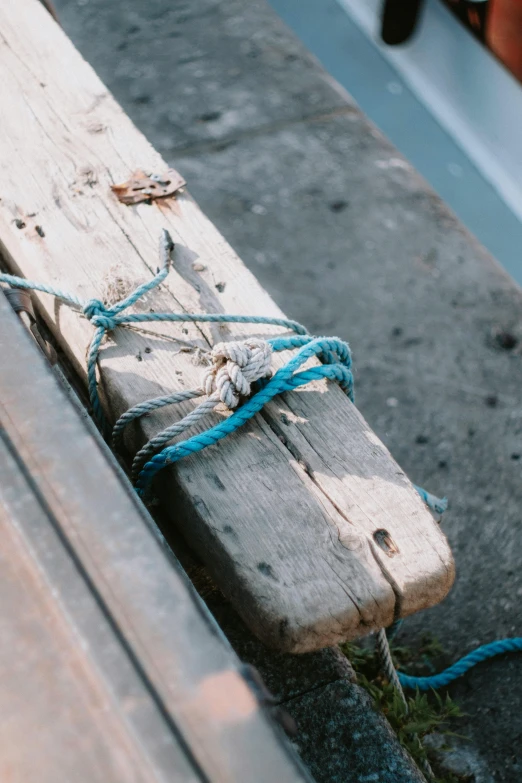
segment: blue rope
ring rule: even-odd
[[[463,675],[475,665],[498,655],[513,652],[522,652],[522,638],[507,638],[509,639],[498,640],[481,646],[465,656],[442,672],[436,675],[423,677],[410,676],[400,671],[397,672],[401,684],[404,688],[415,689],[422,691],[444,687]]]
[[[239,428],[261,410],[270,399],[282,393],[319,379],[326,378],[337,381],[353,402],[353,376],[351,370],[351,357],[348,344],[336,338],[315,338],[309,337],[277,338],[268,341],[276,351],[284,350],[301,345],[300,350],[284,367],[280,368],[266,384],[240,408],[229,417],[208,430],[164,449],[145,464],[138,476],[136,487],[139,494],[143,495],[155,475],[166,466],[216,443]],[[325,353],[338,359],[335,363],[317,366],[298,373],[294,372],[312,356],[323,357]]]
[[[31,290],[37,290],[60,299],[72,306],[83,307],[84,303],[79,299],[73,295],[67,294],[56,288],[5,273],[0,273],[0,281],[15,287]]]
[[[447,510],[448,504],[447,498],[438,498],[417,485],[413,485],[414,487],[425,503],[429,508],[439,514],[443,514]]]
[[[80,308],[84,316],[96,327],[87,354],[87,377],[89,398],[95,420],[106,437],[109,429],[100,401],[96,368],[102,342],[106,334],[121,325],[160,321],[177,322],[187,322],[242,323],[275,325],[290,329],[298,335],[307,335],[306,328],[297,322],[288,319],[257,316],[215,314],[167,313],[129,313],[122,315],[125,310],[164,281],[168,274],[170,263],[170,257],[174,244],[168,232],[163,229],[160,246],[161,267],[150,281],[141,285],[126,298],[112,306],[108,307],[99,299],[92,299],[86,302],[57,288],[4,273],[0,273],[0,281],[16,287],[40,291],[60,299],[70,306]]]
[[[127,298],[109,307],[97,298],[84,301],[55,287],[0,272],[0,281],[16,287],[39,291],[53,296],[74,308],[79,308],[95,328],[87,354],[87,370],[88,390],[93,416],[104,434],[108,436],[108,426],[100,401],[96,368],[102,343],[106,334],[119,326],[151,322],[234,323],[274,325],[293,330],[295,336],[274,338],[268,341],[276,351],[300,349],[297,354],[266,383],[257,383],[261,388],[246,404],[227,419],[205,432],[166,448],[145,465],[139,476],[137,489],[141,494],[154,475],[165,466],[215,443],[240,427],[275,396],[321,378],[327,378],[337,381],[353,402],[353,379],[349,345],[337,338],[312,338],[300,323],[288,319],[271,317],[199,313],[124,313],[124,311],[163,282],[168,274],[171,254],[174,244],[168,232],[163,229],[160,245],[161,266],[151,280],[139,286]],[[447,500],[437,498],[419,487],[415,487],[428,507],[439,514],[447,508]],[[313,355],[324,364],[299,372],[294,372]]]
[[[145,464],[138,477],[136,490],[142,496],[155,475],[166,466],[216,443],[237,430],[263,408],[268,401],[280,394],[319,379],[326,378],[337,382],[353,402],[354,398],[351,354],[348,344],[337,338],[311,337],[300,323],[288,319],[241,315],[174,313],[124,313],[128,308],[163,282],[168,274],[173,243],[168,232],[163,231],[161,246],[162,265],[152,280],[137,287],[135,291],[115,305],[108,307],[98,298],[85,302],[56,288],[8,274],[0,274],[0,281],[16,287],[40,291],[60,299],[72,307],[79,308],[95,328],[87,356],[88,390],[94,417],[103,431],[107,433],[107,425],[99,397],[96,367],[104,335],[122,325],[148,322],[241,323],[275,325],[292,330],[295,336],[268,339],[274,351],[297,350],[296,354],[266,382],[258,382],[258,391],[245,404],[226,419],[204,432],[165,448]],[[398,671],[399,681],[404,688],[417,688],[423,691],[446,686],[477,664],[492,657],[509,652],[522,651],[522,637],[488,643],[470,653],[441,673],[433,676],[414,677]],[[429,508],[441,515],[447,508],[447,498],[439,499],[420,487],[413,485]],[[318,358],[323,364],[297,372],[302,365],[312,357]],[[163,404],[167,397],[146,404],[148,410]]]
[[[216,443],[239,428],[261,410],[268,401],[280,394],[319,379],[326,378],[337,382],[353,403],[354,397],[351,353],[348,344],[337,338],[311,337],[300,323],[288,319],[269,317],[199,313],[124,313],[128,308],[163,282],[168,274],[173,243],[167,231],[163,231],[160,250],[162,263],[155,276],[121,301],[108,307],[99,299],[83,301],[54,287],[6,274],[0,274],[0,281],[16,287],[40,291],[60,299],[70,306],[79,308],[95,328],[87,354],[87,371],[89,396],[94,418],[104,433],[108,434],[108,427],[100,401],[96,368],[103,339],[107,333],[123,325],[151,322],[233,323],[276,325],[294,331],[294,336],[273,338],[268,341],[274,351],[297,350],[295,356],[268,381],[258,383],[258,392],[229,417],[208,430],[164,449],[145,464],[138,477],[136,490],[142,496],[155,475],[166,466]],[[400,673],[401,683],[406,687],[432,688],[446,684],[479,661],[502,652],[520,649],[521,640],[507,640],[482,647],[437,677],[416,678]],[[447,500],[437,498],[419,487],[415,487],[427,506],[440,515],[447,509]],[[318,358],[323,364],[297,372],[312,356]],[[151,410],[170,399],[167,397],[145,403],[143,410]]]

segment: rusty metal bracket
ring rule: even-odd
[[[41,350],[49,361],[51,365],[55,365],[57,361],[57,355],[52,345],[45,340],[39,329],[34,310],[30,292],[19,288],[8,288],[2,289],[9,303],[24,325],[31,334]]]

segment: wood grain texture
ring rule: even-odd
[[[0,603],[4,643],[0,655],[0,703],[3,713],[9,716],[0,729],[0,778],[11,783],[54,783],[58,780],[73,780],[79,783],[117,783],[123,780],[138,783],[166,783],[172,779],[172,770],[176,770],[176,780],[199,783],[202,779],[171,735],[149,694],[109,631],[104,626],[104,619],[94,596],[86,589],[76,568],[64,552],[33,489],[7,448],[4,440],[0,438],[0,457],[3,479],[0,495],[0,527],[3,543],[0,558]],[[33,528],[37,550],[46,547],[47,564],[51,560],[56,571],[61,568],[66,600],[74,600],[73,620],[61,603],[63,597],[34,554],[35,541],[24,537],[23,525]],[[117,663],[109,681],[92,651],[94,644],[99,657],[110,655]],[[87,620],[101,628],[96,639],[85,638],[81,626]],[[137,720],[125,720],[125,699],[133,700],[134,712],[142,711]],[[154,737],[161,738],[167,757],[159,760],[151,747]],[[149,728],[149,737],[139,736],[139,721]]]
[[[160,483],[163,504],[252,629],[268,644],[290,651],[307,651],[360,635],[441,600],[453,582],[453,561],[445,538],[396,463],[348,399],[335,385],[320,382],[273,401],[239,433],[164,472]],[[71,43],[35,0],[11,0],[0,9],[0,101],[5,110],[0,133],[0,240],[10,268],[22,275],[55,284],[85,298],[106,296],[118,277],[122,294],[149,277],[157,266],[157,246],[161,228],[167,227],[176,242],[174,268],[164,286],[135,309],[203,311],[281,316],[281,312],[187,194],[148,205],[122,206],[109,189],[137,169],[164,172],[166,165],[136,129]],[[99,363],[111,420],[141,400],[198,384],[201,371],[191,354],[180,351],[179,339],[203,347],[220,340],[250,334],[248,326],[206,326],[147,325],[148,334],[121,329],[110,336]],[[80,371],[85,371],[85,352],[92,330],[87,321],[44,294],[38,298],[44,316]],[[180,413],[166,409],[129,428],[125,444],[131,452]],[[396,552],[390,557],[373,538],[376,530],[386,530]],[[281,330],[263,328],[255,333],[267,335]]]

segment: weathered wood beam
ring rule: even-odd
[[[181,461],[162,476],[162,503],[254,632],[268,644],[294,652],[316,649],[391,623],[393,619],[437,603],[447,594],[453,579],[453,560],[443,534],[392,457],[342,391],[331,383],[319,382],[274,400],[241,431],[200,454]],[[0,132],[0,245],[11,272],[59,286],[85,299],[105,297],[116,288],[125,293],[150,277],[157,267],[157,245],[161,229],[167,227],[175,241],[174,268],[163,286],[137,308],[279,316],[283,315],[188,194],[131,207],[120,204],[110,188],[138,169],[161,174],[167,166],[133,125],[64,34],[36,0],[18,0],[0,7],[0,104],[3,108]],[[182,326],[161,324],[147,327],[148,334],[118,328],[102,351],[100,369],[110,420],[141,400],[198,385],[201,371],[190,354],[180,351],[180,340],[201,346],[253,333],[247,326]],[[93,330],[87,321],[49,296],[37,295],[42,314],[80,372],[85,372],[85,353]],[[128,429],[126,445],[131,452],[180,414],[166,408]],[[262,328],[255,334],[271,335],[280,330]],[[393,546],[382,548],[384,530]]]

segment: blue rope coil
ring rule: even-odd
[[[484,661],[499,655],[512,652],[522,652],[522,638],[509,638],[498,640],[481,646],[465,656],[442,672],[433,676],[419,677],[410,676],[400,671],[397,672],[402,687],[424,691],[442,688],[459,678],[476,665]]]
[[[425,503],[428,507],[437,513],[442,515],[446,511],[448,506],[448,501],[446,497],[441,499],[436,497],[422,488],[414,484],[414,487]]]

